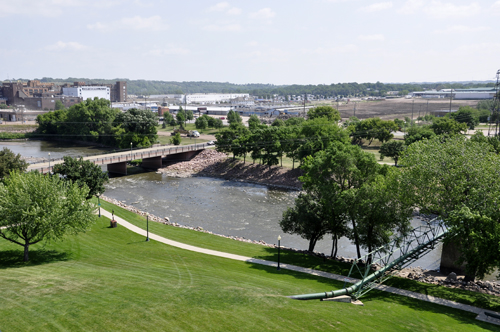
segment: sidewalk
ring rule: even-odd
[[[432,296],[405,290],[398,289],[393,287],[382,285],[378,285],[375,289],[424,301],[474,313],[478,315],[477,319],[485,321],[493,324],[500,325],[500,320],[489,317],[484,315],[485,309],[480,308],[443,299]],[[157,235],[150,232],[148,238],[171,246],[204,254],[251,263],[264,265],[273,267],[277,267],[277,263],[269,261],[238,255],[198,247],[171,240]],[[288,264],[280,264],[280,268],[322,277],[344,282],[347,277],[330,273],[297,266]],[[115,215],[114,217],[118,224],[136,233],[146,237],[147,231],[138,227]],[[111,219],[112,214],[101,207],[101,214]],[[360,280],[350,278],[348,282],[354,283]]]

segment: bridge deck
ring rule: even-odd
[[[99,155],[83,157],[83,160],[88,160],[97,165],[103,165],[127,162],[132,160],[143,159],[158,157],[163,157],[168,155],[172,155],[184,153],[192,151],[200,151],[210,146],[205,143],[197,144],[181,146],[164,146],[140,149],[129,151],[124,151]],[[48,162],[36,163],[28,166],[28,171],[37,170],[43,173],[49,172],[49,163],[50,165],[50,172],[56,164],[63,163],[63,159],[58,159]]]

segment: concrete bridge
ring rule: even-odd
[[[141,149],[91,156],[83,157],[83,160],[88,160],[97,165],[107,165],[108,172],[113,173],[127,175],[127,161],[142,159],[141,167],[153,169],[157,169],[162,167],[162,160],[165,156],[169,160],[188,160],[201,151],[210,146],[205,143],[181,146],[164,146]],[[53,170],[55,164],[63,163],[63,159],[59,159],[46,162],[38,163],[29,165],[27,171],[36,170],[42,173],[47,173]]]

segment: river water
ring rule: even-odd
[[[262,240],[271,244],[277,244],[277,236],[281,236],[281,246],[308,249],[308,242],[295,235],[284,234],[278,225],[284,210],[292,206],[299,192],[272,188],[265,186],[205,177],[175,178],[152,172],[144,173],[112,178],[106,186],[105,195],[119,200],[160,217],[169,217],[170,221],[189,226],[199,226],[215,233],[242,237],[253,240]],[[65,155],[73,157],[106,152],[106,149],[42,141],[0,142],[0,148],[7,147],[13,151],[27,157],[38,157],[47,158],[49,151],[55,160]],[[431,269],[438,269],[442,244],[438,244],[437,248],[411,265]],[[356,256],[355,248],[348,239],[342,238],[339,242],[339,255],[352,258]],[[315,250],[330,255],[332,247],[331,239],[328,235],[317,243]],[[424,224],[420,219],[413,219],[412,223],[415,227]]]

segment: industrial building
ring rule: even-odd
[[[450,98],[450,93],[452,98],[458,100],[472,100],[489,99],[493,99],[496,92],[494,87],[490,88],[484,88],[462,89],[444,89],[437,91],[436,90],[412,92],[413,97],[430,98]]]

